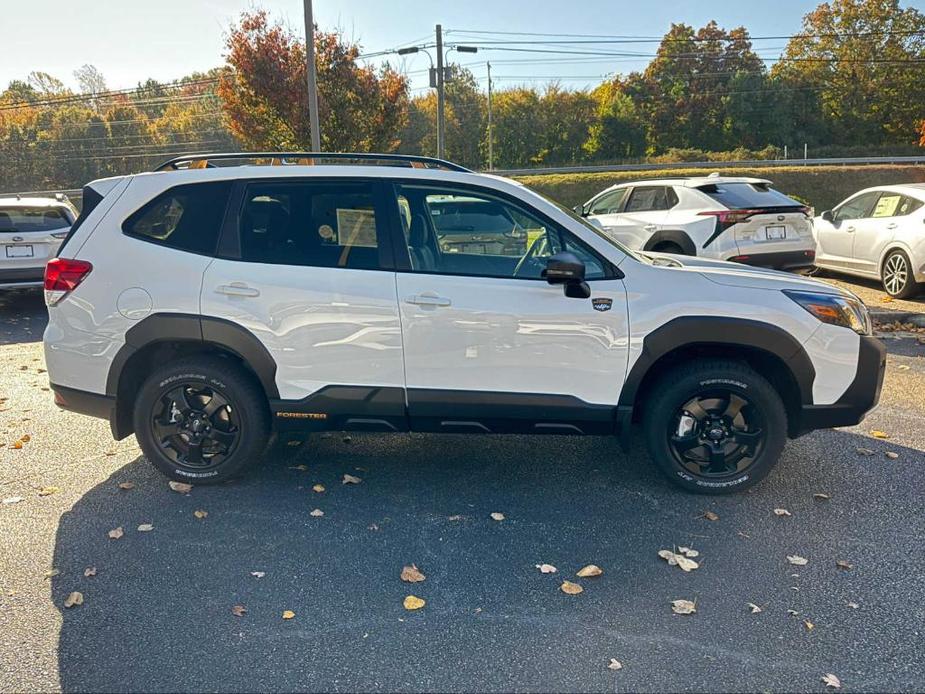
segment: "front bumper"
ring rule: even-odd
[[[799,434],[817,429],[857,425],[877,405],[882,388],[886,365],[886,348],[880,339],[869,336],[861,336],[860,341],[857,368],[854,380],[836,403],[825,405],[803,405],[800,413]]]
[[[806,249],[800,250],[783,251],[762,253],[745,253],[729,257],[727,260],[751,266],[782,270],[787,270],[812,267],[815,259],[815,250]]]

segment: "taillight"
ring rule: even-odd
[[[45,267],[44,282],[45,297],[46,305],[52,306],[60,301],[80,284],[92,270],[92,264],[86,261],[69,259],[57,257],[50,260]]]
[[[766,213],[767,210],[745,209],[743,210],[733,210],[709,211],[699,212],[698,215],[705,216],[713,216],[717,218],[720,224],[727,228],[733,225],[744,221],[757,214]]]

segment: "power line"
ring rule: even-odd
[[[4,104],[0,107],[0,111],[21,108],[36,107],[66,103],[98,100],[110,97],[131,95],[132,93],[147,92],[159,89],[172,89],[218,83],[219,78],[203,78],[205,79],[185,81],[179,80],[168,83],[160,83],[150,86],[143,86],[93,93],[86,93],[63,95],[59,97],[47,98],[34,101],[23,101],[11,104]]]
[[[728,41],[786,40],[812,38],[860,38],[874,36],[925,36],[925,30],[898,30],[884,31],[804,33],[789,35],[761,36],[751,36],[747,34],[739,37],[675,37],[667,36],[579,34],[546,33],[538,32],[511,32],[505,31],[450,29],[445,33],[471,35],[527,36],[550,37],[576,37],[580,40],[559,40],[543,43],[626,43],[681,42],[693,41],[697,42]],[[513,43],[529,43],[526,41],[517,41]]]

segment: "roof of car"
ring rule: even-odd
[[[608,190],[635,186],[668,185],[693,188],[709,185],[736,183],[767,185],[771,184],[771,180],[749,177],[708,175],[708,176],[674,177],[668,177],[656,179],[647,179],[620,183],[612,186]]]
[[[911,195],[921,200],[925,200],[925,183],[905,183],[903,184],[887,185],[875,186],[858,191],[855,195],[861,193],[879,191],[893,192],[903,194]]]

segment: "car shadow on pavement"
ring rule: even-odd
[[[14,344],[40,341],[47,323],[47,311],[44,301],[44,296],[41,289],[33,290],[0,290],[0,345],[7,344]]]
[[[773,476],[750,492],[726,497],[703,497],[677,491],[658,475],[638,445],[627,457],[613,439],[591,437],[319,436],[297,449],[275,448],[270,461],[236,482],[178,493],[140,457],[85,494],[61,519],[56,538],[52,598],[61,611],[59,674],[64,691],[439,690],[803,690],[819,688],[822,674],[833,671],[851,688],[888,690],[918,688],[923,604],[917,543],[925,534],[920,494],[925,477],[922,452],[840,431],[825,431],[791,442]],[[701,568],[687,574],[659,559],[656,552],[680,545],[698,549]],[[428,577],[419,584],[399,581],[402,566],[414,563]],[[696,600],[697,614],[673,615],[670,600]],[[576,579],[576,571],[590,562],[604,569],[598,578]],[[427,601],[422,610],[406,611],[401,603],[411,593]],[[564,578],[581,584],[584,593],[568,596],[558,589]],[[68,609],[62,603],[72,590],[83,593],[84,604]],[[788,564],[788,554],[810,559],[806,567]],[[558,573],[542,574],[536,565],[556,565]],[[620,672],[607,669],[611,657],[624,663]],[[362,478],[359,484],[343,484],[344,473]],[[119,526],[125,534],[117,540],[106,535]]]

